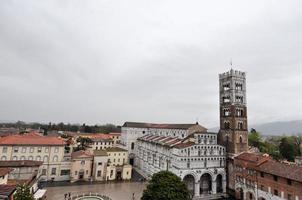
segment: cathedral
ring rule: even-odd
[[[209,199],[222,196],[227,193],[227,188],[231,188],[230,179],[234,179],[228,176],[228,171],[233,170],[231,158],[235,155],[248,149],[247,137],[248,133],[247,124],[246,93],[246,86],[245,73],[240,71],[230,70],[230,71],[219,75],[220,111],[220,129],[219,133],[208,132],[206,128],[197,123],[193,124],[158,124],[135,122],[125,122],[122,127],[121,144],[129,151],[129,162],[139,171],[147,177],[151,177],[153,174],[162,170],[169,170],[181,178],[187,186],[192,196],[196,198],[202,198]]]

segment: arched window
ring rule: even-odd
[[[238,122],[238,129],[241,130],[243,129],[243,122]]]
[[[21,156],[20,160],[25,160],[25,156]]]
[[[239,142],[242,143],[243,141],[242,136],[239,137]]]
[[[33,160],[33,156],[29,156],[28,159],[29,160]]]
[[[17,160],[18,159],[17,156],[13,156],[13,160]]]
[[[58,160],[58,156],[54,156],[53,159],[54,162],[57,162]]]
[[[1,159],[3,161],[5,161],[7,159],[6,156],[2,156]]]
[[[44,156],[43,158],[43,162],[48,162],[48,156]]]
[[[230,129],[230,122],[226,121],[225,120],[224,125],[225,129]]]
[[[41,161],[41,156],[37,156],[36,159],[36,161]]]

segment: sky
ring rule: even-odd
[[[302,119],[302,1],[254,0],[205,1],[153,0],[113,0],[26,0],[0,1],[0,120],[20,120],[30,122],[54,122],[99,124],[112,123],[121,125],[126,121],[134,121],[164,123],[193,123],[197,121],[206,127],[217,127],[219,123],[219,110],[218,75],[233,68],[247,72],[247,97],[249,125],[269,122]]]

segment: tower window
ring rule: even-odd
[[[243,130],[243,122],[238,122],[238,128],[239,130]]]
[[[230,116],[230,109],[223,109],[223,115],[226,116]]]
[[[223,99],[223,103],[229,103],[230,101],[230,97],[228,96],[226,97],[221,98]]]
[[[230,122],[224,122],[224,125],[225,129],[230,129]]]
[[[242,109],[236,109],[236,116],[241,117],[245,116],[244,115],[244,110]]]
[[[230,89],[230,84],[228,82],[227,84],[223,84],[223,90],[226,91]]]
[[[242,143],[243,143],[243,140],[241,135],[239,138],[239,142]]]
[[[238,90],[243,90],[243,86],[242,83],[236,83],[235,85],[235,89]]]
[[[239,103],[243,103],[243,96],[236,96],[236,102]]]

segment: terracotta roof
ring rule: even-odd
[[[121,136],[121,133],[117,133],[113,132],[108,134],[111,134],[109,135],[117,136]]]
[[[171,137],[155,135],[148,134],[148,135],[143,136],[137,139],[139,140],[149,142],[160,144],[162,145],[166,145],[171,147],[178,144],[182,142],[182,139],[180,139],[176,137]]]
[[[182,129],[186,130],[193,126],[197,125],[196,123],[192,124],[155,124],[151,123],[137,122],[125,122],[123,126],[124,127],[142,128],[151,128],[168,129]]]
[[[12,185],[0,185],[0,195],[6,196],[8,197],[13,194],[13,193],[16,189],[16,186]]]
[[[93,156],[89,151],[80,150],[80,151],[73,152],[71,155],[72,159],[75,159],[81,157],[88,157],[89,158]]]
[[[29,167],[40,166],[44,163],[41,161],[36,161],[26,160],[22,160],[14,161],[11,160],[7,161],[0,161],[0,168],[3,167]]]
[[[112,139],[113,135],[101,133],[97,133],[95,134],[81,134],[78,136],[83,137],[84,137],[92,139]]]
[[[0,176],[4,176],[9,173],[12,169],[8,168],[0,168]]]
[[[110,147],[112,148],[107,148],[106,151],[109,152],[122,152],[120,151],[125,152],[126,152],[128,151],[119,147]]]
[[[258,170],[269,174],[275,175],[293,180],[300,182],[302,182],[302,166],[301,166],[294,164],[288,164],[279,162],[272,160],[270,160],[258,166]]]
[[[51,137],[43,136],[35,134],[27,134],[25,135],[11,135],[0,138],[0,145],[56,145],[54,146],[61,145],[65,145],[64,139],[63,141],[62,139],[55,137]]]

